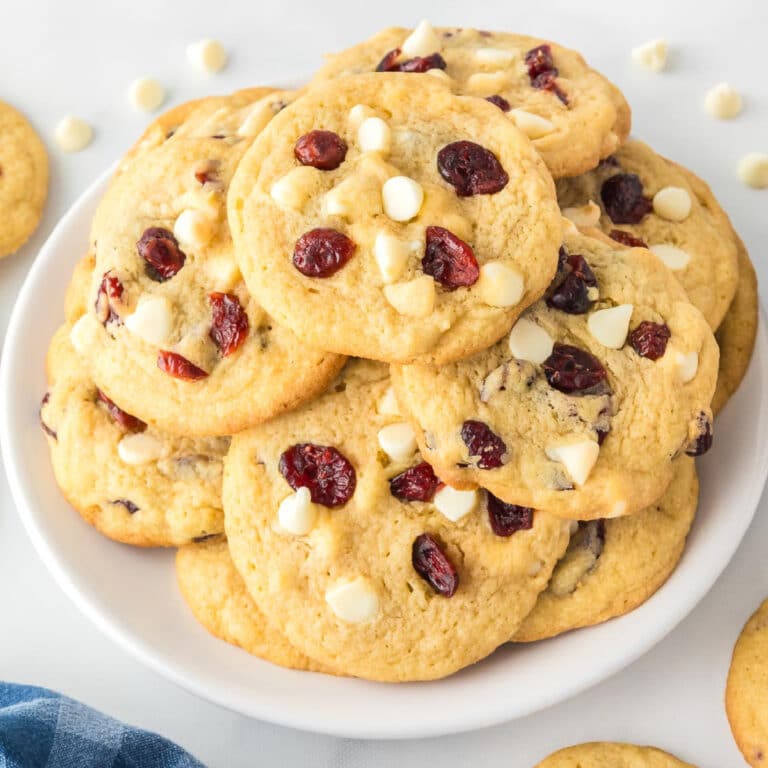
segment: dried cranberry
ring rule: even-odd
[[[507,185],[509,178],[496,156],[489,150],[474,142],[462,140],[444,146],[439,152],[437,158],[437,166],[441,177],[455,188],[457,195],[464,197],[479,194],[495,194]]]
[[[292,446],[282,453],[279,462],[279,470],[293,490],[303,487],[309,488],[312,502],[329,507],[341,506],[349,501],[353,494],[356,486],[356,472],[351,463],[336,448],[308,443],[300,443]]]
[[[486,97],[486,100],[495,105],[504,112],[508,112],[511,108],[509,101],[505,99],[505,98],[498,94],[495,94],[490,96]]]
[[[602,169],[611,167],[616,168],[620,166],[618,159],[613,155],[609,155],[598,162],[598,168]]]
[[[439,481],[430,465],[426,462],[422,462],[389,479],[390,491],[394,497],[403,501],[421,501],[426,502],[431,501],[437,488]]]
[[[191,381],[203,379],[207,377],[208,373],[195,365],[187,359],[180,355],[174,352],[161,350],[158,355],[157,362],[158,368],[174,378]]]
[[[299,138],[294,147],[294,154],[302,165],[314,167],[321,170],[334,170],[344,161],[348,148],[346,142],[334,132],[326,130],[313,130]]]
[[[445,553],[436,539],[427,532],[418,536],[414,541],[412,547],[412,563],[415,570],[437,593],[446,597],[454,596],[459,584],[459,577],[458,572]]]
[[[103,404],[112,419],[126,430],[134,432],[143,432],[146,428],[146,423],[134,416],[124,411],[118,406],[100,390],[97,388],[97,400]]]
[[[222,356],[225,357],[235,352],[245,340],[249,331],[249,323],[247,315],[235,294],[215,292],[209,295],[212,313],[212,324],[209,335]]]
[[[416,57],[399,62],[397,60],[401,53],[401,49],[397,48],[388,52],[376,67],[376,71],[383,72],[391,72],[424,73],[431,69],[439,69],[444,70],[447,68],[447,64],[443,57],[437,52],[431,54],[425,57]]]
[[[422,260],[422,266],[424,273],[431,276],[447,290],[452,291],[459,287],[471,286],[479,279],[479,266],[471,247],[465,242],[446,229],[438,226],[427,226],[426,231],[426,242],[425,255]]]
[[[597,437],[597,442],[598,446],[602,446],[602,445],[609,434],[611,430],[607,429],[602,429],[598,428],[595,430]]]
[[[569,254],[561,247],[557,274],[546,300],[547,305],[570,314],[585,314],[595,301],[589,298],[589,288],[597,287],[597,281],[594,274],[589,265],[582,255],[576,254]]]
[[[620,173],[612,176],[604,182],[601,188],[601,198],[607,214],[614,223],[637,224],[652,210],[652,202],[643,195],[643,187],[640,178],[635,174]]]
[[[123,287],[121,281],[109,271],[103,275],[97,294],[96,300],[94,305],[97,319],[104,325],[110,322],[120,322],[120,319],[114,308],[114,302],[121,300],[123,293]]]
[[[50,393],[46,392],[41,401],[41,402],[38,414],[41,427],[45,433],[55,440],[57,440],[57,432],[50,428],[45,422],[42,417],[42,410],[49,401],[50,397]]]
[[[377,66],[375,70],[379,72],[392,71],[396,68],[396,63],[402,52],[400,48],[396,48],[387,52]]]
[[[531,80],[532,87],[536,89],[549,91],[555,95],[564,105],[568,105],[569,101],[567,96],[563,90],[558,86],[556,78],[558,72],[555,70],[552,72],[545,72],[538,75]]]
[[[665,354],[667,343],[672,333],[666,324],[649,321],[643,321],[628,334],[628,342],[638,355],[653,360],[657,360]]]
[[[612,229],[609,234],[609,237],[615,241],[630,247],[637,247],[648,248],[647,244],[641,239],[624,230],[616,229]]]
[[[195,543],[202,543],[204,542],[222,538],[224,534],[218,533],[209,533],[207,534],[202,534],[198,536],[193,537],[192,542]]]
[[[543,367],[548,383],[555,389],[567,394],[591,394],[607,380],[607,372],[597,358],[589,352],[575,346],[562,344],[556,344],[551,355],[543,362]]]
[[[686,448],[686,454],[693,457],[700,456],[709,451],[713,443],[712,422],[708,414],[700,412],[697,418],[698,435]]]
[[[184,265],[187,256],[180,248],[177,240],[172,232],[160,227],[152,227],[145,230],[142,236],[136,245],[139,256],[146,262],[146,273],[152,280],[163,282],[171,278],[179,272]]]
[[[551,46],[546,43],[529,50],[526,54],[524,59],[527,69],[529,77],[533,78],[544,72],[554,71],[557,72],[552,55]]]
[[[502,537],[508,537],[520,530],[530,529],[533,525],[534,510],[532,508],[505,503],[490,493],[487,493],[487,505],[490,525],[495,534]]]
[[[302,235],[296,243],[293,256],[293,264],[299,272],[308,277],[330,277],[345,265],[353,255],[356,249],[356,244],[344,234],[331,228],[318,228],[309,231]]]
[[[136,504],[131,501],[127,499],[116,499],[109,502],[110,504],[123,506],[127,510],[129,514],[134,514],[141,509]]]
[[[505,442],[483,422],[475,420],[468,420],[463,423],[461,430],[461,437],[468,449],[470,457],[476,457],[476,466],[480,469],[490,469],[502,466],[505,462],[505,455],[507,448]]]

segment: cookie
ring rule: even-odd
[[[755,768],[763,768],[768,758],[768,600],[766,600],[749,620],[743,629],[735,646],[728,676],[726,691],[726,708],[729,722],[735,740],[747,763]]]
[[[567,545],[569,524],[543,512],[522,516],[479,493],[462,494],[439,485],[433,471],[418,456],[412,430],[396,415],[386,367],[356,360],[330,393],[302,408],[235,436],[225,464],[224,497],[226,531],[232,558],[249,591],[265,616],[298,650],[344,674],[382,681],[426,680],[442,677],[483,658],[512,635],[530,610]]]
[[[48,160],[46,150],[41,140],[30,124],[17,110],[7,103],[0,101],[0,211],[3,223],[0,229],[0,257],[14,253],[25,243],[35,230],[40,220],[47,195],[48,183]]]
[[[296,650],[283,635],[271,627],[247,591],[242,579],[233,564],[225,541],[213,541],[180,547],[175,559],[178,584],[185,600],[195,617],[209,633],[254,655],[277,665],[299,670],[324,671],[321,666]]]
[[[226,435],[259,422],[314,396],[337,374],[344,358],[314,349],[299,341],[291,331],[275,324],[246,289],[234,259],[233,248],[226,219],[225,198],[230,177],[250,141],[253,122],[245,115],[246,130],[199,136],[183,134],[195,121],[194,112],[169,140],[156,147],[144,149],[114,181],[100,204],[91,235],[96,262],[87,311],[74,337],[98,387],[133,415],[165,432],[187,435]],[[227,122],[226,106],[217,106],[215,120],[203,120],[208,129]],[[243,100],[232,96],[232,112],[243,116]]]
[[[172,437],[146,425],[121,409],[93,384],[70,342],[70,325],[57,330],[50,346],[47,359],[49,388],[41,407],[40,420],[47,437],[55,476],[64,496],[86,521],[106,536],[118,541],[139,546],[177,546],[223,534],[223,516],[221,500],[222,461],[229,444],[229,438],[202,438]]]
[[[576,178],[557,181],[558,197],[562,209],[577,222],[598,226],[620,242],[631,245],[646,245],[670,267],[685,289],[691,302],[703,313],[713,329],[718,327],[733,298],[738,280],[737,245],[729,220],[706,184],[691,172],[659,155],[641,141],[631,140],[593,170]]]
[[[330,56],[315,78],[315,82],[347,75],[382,70],[415,73],[428,72],[446,82],[455,93],[490,100],[527,134],[555,177],[576,175],[594,168],[600,159],[614,152],[628,136],[631,122],[630,109],[620,90],[588,65],[579,53],[542,39],[516,34],[457,28],[433,28],[425,21],[415,30],[390,28],[347,50]]]
[[[717,414],[738,388],[748,369],[754,346],[758,322],[758,292],[756,272],[743,242],[736,234],[739,250],[739,280],[734,298],[715,335],[720,348],[720,358],[717,385],[712,404],[713,413]]]
[[[517,642],[529,642],[554,636],[577,628],[593,625],[630,612],[646,601],[669,577],[680,559],[696,510],[698,495],[698,482],[693,459],[682,457],[677,460],[674,478],[663,496],[654,504],[638,513],[620,518],[577,523],[566,553],[557,565],[547,588],[539,597],[535,606],[513,639]]]
[[[318,84],[275,117],[243,158],[230,188],[228,207],[238,262],[249,288],[276,321],[289,327],[306,343],[339,353],[386,361],[425,359],[438,362],[460,358],[492,343],[505,333],[519,313],[542,293],[555,270],[561,223],[552,195],[552,180],[528,141],[494,105],[460,97],[432,78],[414,78],[402,73],[351,77]]]
[[[535,768],[608,768],[678,768],[695,768],[690,764],[683,762],[671,754],[653,747],[611,742],[592,742],[564,748],[552,754],[539,763]]]
[[[92,253],[88,253],[77,263],[65,292],[64,305],[64,313],[65,321],[72,326],[88,309],[88,294],[95,264],[95,258]]]
[[[525,313],[506,338],[476,356],[440,368],[422,365],[391,366],[398,403],[416,428],[420,450],[444,480],[459,487],[482,486],[508,503],[541,509],[579,520],[622,516],[650,506],[662,493],[673,477],[673,458],[684,452],[697,456],[709,448],[712,436],[710,404],[717,374],[718,352],[714,337],[700,312],[692,306],[669,270],[645,248],[627,249],[574,231],[565,236],[559,272],[545,296]]]

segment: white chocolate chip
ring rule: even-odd
[[[187,58],[190,64],[200,71],[209,74],[221,71],[225,66],[227,62],[227,53],[220,41],[212,39],[204,39],[187,45]]]
[[[130,465],[140,465],[160,459],[164,453],[164,444],[157,439],[145,433],[132,433],[124,436],[120,441],[117,446],[118,455],[123,462]]]
[[[680,270],[685,268],[690,260],[690,255],[685,251],[675,246],[667,244],[653,244],[648,247],[670,270]]]
[[[406,422],[398,422],[386,426],[379,430],[377,438],[380,447],[394,462],[405,462],[413,456],[417,449],[416,435],[412,426]]]
[[[142,295],[139,299],[135,311],[125,319],[125,326],[133,334],[150,344],[156,346],[163,346],[169,339],[173,326],[173,316],[171,303],[166,297],[158,295]]]
[[[587,299],[592,302],[598,301],[599,297],[599,290],[597,286],[589,286],[587,289]]]
[[[401,45],[401,49],[404,54],[409,57],[424,57],[441,50],[441,40],[431,24],[426,20],[422,20]]]
[[[481,96],[486,96],[496,94],[507,86],[510,80],[510,71],[498,70],[491,72],[478,72],[473,74],[468,77],[465,83],[465,90]]]
[[[178,217],[174,225],[174,234],[181,244],[195,248],[202,248],[211,241],[215,233],[217,221],[206,212],[193,209],[185,209]]]
[[[301,210],[318,185],[318,170],[310,166],[296,166],[273,184],[270,190],[270,196],[281,207],[297,210]]]
[[[741,95],[726,82],[721,82],[710,89],[706,94],[704,100],[704,104],[707,111],[711,116],[720,119],[730,119],[735,117],[742,111],[743,103]]]
[[[274,116],[275,112],[271,104],[263,100],[256,103],[247,115],[237,130],[237,136],[254,137],[259,134]]]
[[[389,386],[378,402],[377,407],[377,412],[382,415],[386,415],[401,416],[400,411],[393,387]]]
[[[351,126],[354,130],[357,130],[364,120],[375,115],[375,111],[369,106],[361,104],[358,104],[353,106],[350,110],[348,118]]]
[[[601,215],[601,208],[591,200],[585,205],[577,207],[567,207],[561,210],[563,215],[578,227],[593,227],[598,225]]]
[[[325,600],[337,617],[348,623],[361,623],[371,621],[377,614],[379,610],[379,600],[373,587],[368,580],[360,576],[353,580],[339,580],[325,591]]]
[[[451,77],[445,71],[439,68],[431,68],[426,71],[426,74],[433,76],[437,79],[442,80],[446,82],[451,82]]]
[[[385,233],[378,233],[374,243],[374,255],[383,280],[387,284],[394,282],[403,274],[412,250],[410,242]]]
[[[572,220],[564,216],[561,218],[561,222],[563,229],[563,235],[575,235],[579,234],[579,231],[575,225]]]
[[[634,306],[630,304],[623,304],[614,307],[598,310],[590,314],[587,324],[591,334],[601,344],[612,349],[621,349],[625,343]]]
[[[478,280],[475,289],[482,300],[490,306],[505,308],[517,305],[522,298],[525,289],[523,277],[518,271],[498,262],[491,262],[481,267]]]
[[[515,59],[518,55],[514,50],[510,50],[495,48],[479,48],[474,51],[475,60],[484,64],[493,64],[501,66],[509,66]]]
[[[645,69],[655,72],[660,72],[666,67],[668,51],[668,42],[663,38],[657,38],[632,49],[632,59]]]
[[[423,203],[424,195],[421,185],[411,178],[404,176],[394,176],[386,181],[382,187],[382,200],[384,211],[389,218],[398,222],[405,222],[415,217],[419,212]]]
[[[81,353],[86,351],[89,347],[90,343],[90,334],[89,330],[90,320],[89,316],[85,314],[78,319],[72,326],[69,333],[70,342],[76,351]]]
[[[58,146],[62,151],[69,152],[77,152],[89,145],[92,139],[93,132],[91,127],[88,123],[81,119],[73,116],[66,116],[59,121],[55,129],[55,139]]]
[[[510,351],[514,358],[521,360],[526,360],[538,364],[543,363],[552,353],[554,341],[548,332],[535,323],[525,318],[520,318],[513,327],[509,336],[509,345]]]
[[[311,531],[315,524],[317,517],[317,510],[311,499],[311,494],[309,488],[301,487],[282,500],[278,508],[278,521],[281,528],[289,533],[299,536],[305,535]]]
[[[391,144],[391,130],[388,124],[382,119],[378,117],[369,117],[364,119],[359,128],[357,134],[357,138],[359,146],[361,152],[371,152],[376,151],[385,153],[389,152]]]
[[[748,186],[755,188],[764,188],[768,187],[768,153],[749,153],[743,157],[739,162],[738,169],[738,174],[741,181]]]
[[[588,440],[581,440],[581,441],[563,445],[546,447],[546,455],[552,460],[562,463],[570,476],[577,485],[583,485],[588,478],[597,460],[599,453],[599,447],[596,441]]]
[[[665,219],[678,222],[686,219],[690,213],[692,204],[690,195],[686,189],[680,187],[668,186],[658,191],[653,198],[653,208],[655,213]]]
[[[537,139],[555,131],[555,126],[550,120],[535,114],[519,108],[513,108],[508,114],[518,128],[531,139]]]
[[[476,508],[478,501],[478,493],[474,490],[458,490],[446,485],[435,492],[433,501],[434,505],[438,511],[451,521],[456,522],[471,512]]]
[[[354,213],[359,202],[357,192],[359,192],[359,187],[354,176],[348,176],[325,194],[323,198],[322,207],[324,215],[329,216],[337,216],[348,217]]]
[[[529,567],[528,576],[534,577],[538,575],[541,571],[543,567],[543,562],[537,559],[533,561]]]
[[[147,77],[143,77],[135,80],[129,88],[128,95],[129,100],[133,107],[139,111],[152,112],[159,108],[165,100],[166,96],[164,88],[157,80]]]
[[[677,352],[675,356],[675,360],[677,367],[679,380],[683,383],[688,383],[695,377],[698,369],[699,360],[699,356],[697,352],[693,351],[687,353]]]
[[[436,298],[435,282],[429,275],[422,275],[410,281],[384,286],[384,294],[386,299],[400,315],[421,318],[429,316],[433,312]]]

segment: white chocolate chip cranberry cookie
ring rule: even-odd
[[[593,170],[578,177],[557,181],[558,199],[565,214],[579,226],[597,226],[623,245],[648,247],[672,270],[685,289],[691,302],[701,311],[713,329],[718,327],[733,298],[738,280],[737,245],[729,220],[705,183],[691,172],[659,155],[644,143],[633,139]]]
[[[592,168],[604,157],[615,151],[629,134],[631,120],[630,109],[618,88],[588,66],[580,54],[553,43],[522,35],[457,28],[433,28],[424,21],[414,30],[390,27],[350,49],[330,56],[314,81],[373,71],[388,72],[426,73],[446,83],[455,93],[485,99],[496,106],[529,137],[555,177],[576,175]]]
[[[524,313],[504,340],[471,358],[438,368],[425,365],[391,366],[398,402],[414,426],[421,452],[445,481],[461,487],[484,487],[506,502],[544,510],[578,520],[615,517],[641,510],[659,497],[673,477],[673,458],[681,454],[698,455],[709,449],[712,437],[710,405],[717,375],[718,349],[708,325],[669,271],[647,249],[629,249],[573,231],[561,247],[560,269],[545,297]]]
[[[414,433],[396,411],[385,366],[355,360],[325,397],[234,437],[225,465],[224,495],[226,531],[232,557],[252,597],[269,622],[300,651],[341,673],[382,681],[428,680],[442,677],[485,657],[514,634],[548,581],[552,568],[567,546],[569,524],[549,514],[512,509],[480,491],[461,492],[443,485],[418,454]]]
[[[228,114],[223,104],[204,120],[209,129],[219,126],[215,135],[184,134],[196,124],[194,112],[169,140],[140,152],[114,180],[95,217],[92,236],[96,263],[86,316],[77,325],[76,343],[98,387],[128,412],[168,433],[191,435],[227,435],[286,410],[321,391],[340,369],[344,358],[302,344],[291,331],[275,324],[248,292],[236,264],[226,216],[225,195],[235,167],[253,137],[251,131],[225,130]],[[233,99],[232,108],[245,122],[250,119],[238,97]]]
[[[564,748],[552,754],[538,764],[535,768],[609,768],[669,768],[695,768],[691,764],[685,763],[669,753],[653,747],[611,742],[591,742]]]
[[[636,514],[608,520],[595,520],[576,523],[567,552],[557,564],[547,588],[539,597],[535,606],[513,639],[517,642],[530,642],[550,637],[575,629],[596,624],[632,611],[653,595],[672,573],[682,555],[687,535],[694,518],[698,496],[698,484],[694,459],[682,457],[676,461],[675,475],[664,495],[650,506]]]
[[[552,197],[552,180],[528,141],[493,105],[453,95],[444,85],[431,78],[416,79],[404,74],[368,74],[320,83],[276,116],[246,154],[233,179],[227,203],[238,262],[249,289],[271,315],[308,344],[336,352],[385,361],[451,361],[488,346],[506,333],[516,317],[545,290],[556,267],[562,222]]]

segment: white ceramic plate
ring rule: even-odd
[[[8,329],[0,375],[0,429],[5,466],[16,505],[38,552],[66,593],[115,642],[153,669],[200,696],[250,716],[298,728],[349,737],[396,738],[429,736],[473,729],[520,717],[568,698],[627,666],[672,630],[708,591],[733,555],[752,518],[768,472],[768,351],[762,318],[752,366],[738,394],[718,419],[714,450],[700,461],[701,503],[683,560],[669,581],[652,599],[628,616],[534,645],[502,649],[488,660],[439,682],[389,685],[290,671],[265,663],[209,636],[193,619],[176,588],[172,551],[143,551],[112,543],[84,523],[62,498],[55,484],[38,418],[39,401],[46,388],[43,363],[49,339],[62,320],[63,292],[76,261],[85,253],[91,217],[109,179],[106,173],[85,192],[59,223],[38,256],[19,295]]]

